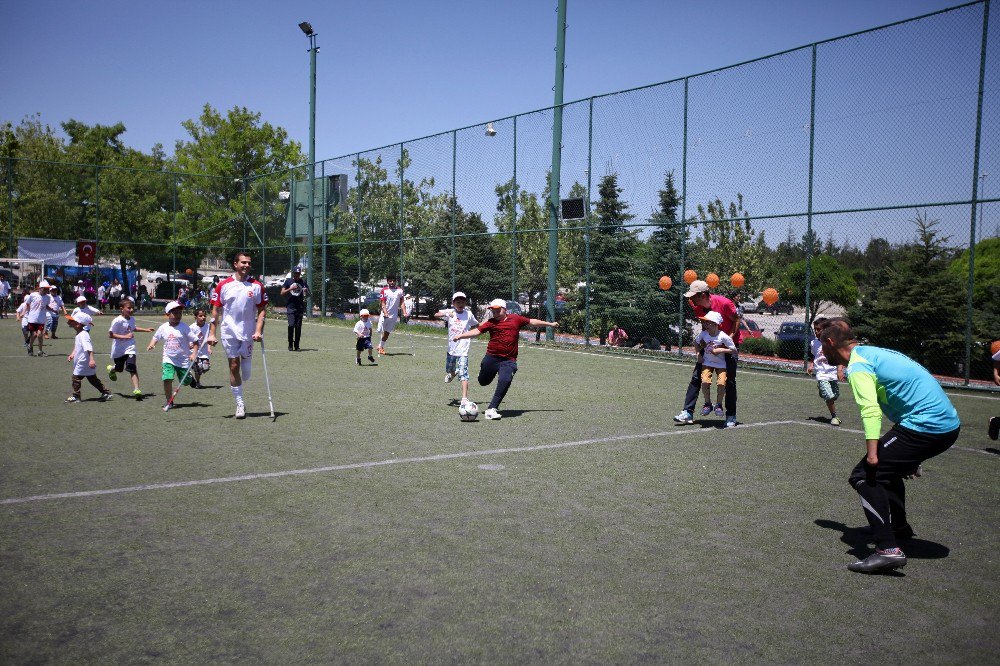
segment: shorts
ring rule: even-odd
[[[137,374],[136,354],[127,354],[119,357],[113,358],[114,368],[114,372],[121,372],[126,369],[132,376]]]
[[[39,332],[44,330],[44,323],[37,323],[29,322],[27,325],[28,330],[31,332]]]
[[[384,315],[380,315],[378,326],[377,330],[382,332],[391,333],[399,321],[398,315],[394,317],[385,317]]]
[[[253,350],[253,340],[242,341],[234,338],[229,338],[223,337],[220,343],[226,352],[226,356],[230,359],[237,358],[251,358]]]
[[[162,364],[162,380],[169,381],[179,378],[184,377],[184,384],[193,384],[194,378],[191,373],[187,371],[187,369],[166,362]]]
[[[703,384],[712,384],[712,376],[713,370],[716,374],[717,382],[718,386],[722,387],[726,385],[727,377],[727,371],[723,368],[715,368],[703,366],[701,374],[701,380]]]
[[[826,401],[838,399],[840,394],[838,380],[822,380],[818,380],[818,391],[821,398]]]
[[[464,381],[469,381],[468,360],[468,356],[455,356],[447,353],[446,358],[446,373],[455,373],[459,380]]]
[[[372,350],[372,346],[371,337],[370,336],[364,337],[357,338],[356,343],[356,351],[368,350]]]

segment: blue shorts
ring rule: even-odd
[[[469,381],[468,360],[468,356],[456,356],[448,354],[446,357],[446,373],[454,373],[462,381]]]

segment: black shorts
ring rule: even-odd
[[[358,338],[356,342],[356,351],[368,350],[372,350],[372,346],[371,337],[365,337],[363,338]]]
[[[115,372],[121,372],[127,369],[129,373],[133,375],[137,374],[136,354],[127,354],[113,359]]]
[[[869,466],[865,455],[852,471],[849,481],[853,488],[861,480],[872,482],[886,482],[913,474],[922,462],[942,453],[952,446],[959,436],[960,428],[941,434],[922,433],[897,425],[895,425],[879,439],[878,450],[878,466]]]

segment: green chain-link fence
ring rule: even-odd
[[[982,1],[676,80],[564,104],[559,197],[586,201],[583,219],[562,219],[550,230],[548,205],[553,109],[545,109],[235,182],[182,174],[120,174],[91,168],[7,161],[10,237],[31,231],[31,216],[67,208],[65,238],[101,235],[103,256],[127,255],[142,264],[178,271],[239,246],[252,247],[261,275],[277,279],[298,261],[307,264],[316,308],[324,314],[357,313],[388,274],[401,280],[422,319],[445,304],[456,289],[468,293],[475,308],[499,296],[534,316],[560,320],[559,341],[603,346],[612,323],[626,329],[630,344],[676,349],[689,341],[692,324],[683,298],[685,270],[720,278],[718,290],[744,305],[752,336],[741,351],[744,358],[802,368],[811,321],[817,316],[848,315],[866,339],[907,353],[941,375],[968,382],[989,377],[988,342],[1000,337],[1000,177],[997,21],[989,22],[989,2]],[[61,193],[50,201],[24,201],[13,186],[30,172],[40,179],[57,169],[76,174],[79,191]],[[557,294],[547,294],[550,232],[557,235]],[[778,290],[776,305],[760,303],[766,288]],[[660,290],[659,277],[671,277],[672,289]],[[742,287],[731,286],[734,272],[744,276]],[[315,184],[312,206],[307,195],[310,176]],[[158,234],[152,241],[138,231],[150,228]],[[133,200],[116,192],[142,192]]]

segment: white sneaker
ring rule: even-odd
[[[737,427],[738,424],[735,416],[727,418],[725,424],[725,428],[732,428]]]
[[[445,383],[449,383],[453,381],[454,377],[454,375],[450,373],[446,373],[444,381]]]
[[[240,401],[241,402],[237,402],[236,406],[235,419],[244,419],[246,416],[245,406],[244,402]]]
[[[502,418],[502,416],[497,409],[493,408],[489,408],[485,411],[484,415],[487,420],[498,420]]]
[[[693,424],[694,422],[693,418],[691,413],[686,410],[682,410],[677,416],[673,417],[673,421],[680,424]]]

